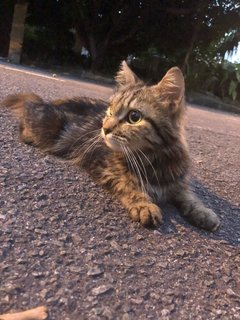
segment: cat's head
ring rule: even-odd
[[[116,90],[110,101],[109,107],[107,110],[106,116],[103,121],[102,130],[102,135],[108,147],[119,152],[125,147],[135,150],[154,149],[163,147],[171,143],[180,135],[182,127],[182,117],[185,108],[184,95],[185,88],[183,75],[179,68],[175,67],[170,69],[158,84],[151,86],[146,85],[133,73],[124,60],[116,77]]]

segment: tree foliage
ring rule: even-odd
[[[121,60],[131,55],[135,57],[145,57],[149,55],[149,48],[164,66],[174,62],[186,70],[193,61],[200,60],[206,56],[222,59],[226,51],[232,51],[240,40],[240,0],[215,0],[211,1],[201,0],[197,2],[193,0],[84,0],[51,0],[47,1],[35,0],[30,0],[28,24],[33,25],[39,34],[44,34],[46,44],[50,51],[55,49],[58,51],[73,45],[74,37],[78,38],[79,45],[88,50],[92,70],[101,70],[105,68],[114,66]],[[69,30],[76,30],[75,34]]]
[[[71,30],[73,26],[71,15],[68,14],[69,10],[69,5],[63,0],[50,0],[46,1],[38,0],[29,0],[29,7],[28,16],[26,21],[23,57],[37,61],[39,63],[43,62],[51,64],[60,64],[67,63],[71,60],[72,48],[74,41],[74,36]]]
[[[46,1],[38,0],[29,0],[29,12],[27,20],[25,43],[25,54],[39,57],[43,60],[49,60],[55,63],[76,62],[81,63],[86,62],[88,67],[95,71],[112,71],[118,67],[120,61],[127,58],[138,71],[144,76],[158,80],[167,69],[173,65],[179,65],[183,70],[191,83],[198,83],[197,79],[202,79],[201,75],[206,71],[205,75],[212,69],[218,69],[218,64],[223,62],[225,52],[233,52],[240,40],[240,0],[234,0],[143,0],[50,0]],[[230,92],[234,92],[234,87],[232,83]]]

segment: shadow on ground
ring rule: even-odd
[[[240,245],[240,209],[226,200],[222,199],[212,192],[205,186],[198,181],[193,179],[192,184],[192,189],[204,203],[207,207],[213,209],[217,213],[221,220],[221,225],[218,231],[211,233],[197,228],[192,226],[181,217],[178,213],[176,209],[169,205],[163,205],[164,219],[164,224],[160,227],[160,231],[165,234],[168,233],[172,233],[177,232],[176,223],[195,231],[204,237],[216,239],[223,240],[227,242],[232,245]]]

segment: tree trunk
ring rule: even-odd
[[[193,31],[193,32],[189,47],[184,59],[184,63],[183,64],[182,69],[184,73],[188,73],[189,63],[189,59],[191,55],[194,48],[194,46],[196,42],[199,30],[200,30],[201,23],[202,22],[198,20],[198,21]]]
[[[105,55],[97,55],[94,57],[92,57],[91,70],[93,72],[99,72],[103,67],[105,60]]]
[[[72,48],[73,52],[78,55],[80,55],[84,46],[82,41],[77,32],[75,30],[75,35],[74,44]]]
[[[10,36],[12,23],[14,8],[14,0],[7,0],[3,1],[0,1],[0,56],[5,57],[9,56],[8,55],[9,47]]]
[[[203,1],[199,1],[198,3],[197,12],[197,20],[194,27],[188,50],[185,56],[183,64],[182,69],[184,73],[187,73],[189,68],[189,60],[194,48],[195,44],[197,41],[198,37],[204,17],[207,4]]]
[[[91,57],[91,71],[93,72],[97,72],[101,70],[104,64],[106,56],[107,48],[107,44],[105,43],[99,43],[92,34],[89,37],[89,49]]]
[[[10,61],[14,63],[20,63],[24,33],[24,25],[27,12],[28,2],[24,2],[20,2],[15,4],[14,11],[13,20],[10,39],[9,53],[8,56]]]

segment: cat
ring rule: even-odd
[[[185,86],[183,74],[179,68],[175,67],[171,68],[157,85],[147,86],[130,68],[124,60],[116,76],[116,89],[108,103],[99,99],[77,98],[45,102],[35,94],[21,94],[9,96],[2,104],[11,109],[20,121],[20,137],[26,143],[39,148],[45,152],[64,158],[85,169],[96,181],[114,194],[128,211],[132,220],[140,222],[144,226],[157,226],[163,222],[162,212],[158,205],[159,201],[166,201],[172,203],[179,211],[181,215],[193,225],[211,231],[217,230],[220,224],[218,216],[210,209],[206,208],[190,189],[188,176],[189,166],[189,153],[184,131],[185,97]]]

